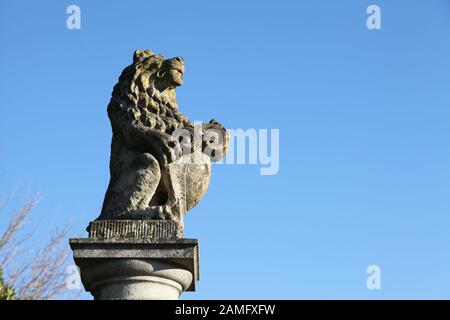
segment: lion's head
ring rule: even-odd
[[[133,64],[137,67],[136,69],[140,71],[138,79],[140,84],[147,89],[152,86],[160,92],[164,92],[167,90],[173,90],[174,88],[183,84],[182,77],[185,71],[183,58],[177,57],[170,59],[164,59],[163,55],[154,54],[149,50],[136,50],[133,57]]]
[[[178,105],[176,99],[175,88],[183,84],[182,78],[185,71],[183,58],[179,57],[168,59],[159,54],[155,54],[149,50],[135,50],[133,57],[133,63],[125,68],[113,90],[111,101],[108,107],[109,113],[120,110],[125,112],[135,120],[140,121],[145,125],[149,127],[159,129],[168,133],[172,132],[176,129],[181,127],[192,126],[192,123],[183,115],[178,110]]]

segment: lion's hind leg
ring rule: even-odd
[[[149,205],[155,193],[161,178],[160,168],[157,159],[152,155],[148,153],[140,153],[133,151],[128,151],[124,162],[123,170],[114,188],[115,194],[121,194],[123,203],[120,207],[126,208],[122,214],[120,219],[152,219],[153,212],[149,210]]]

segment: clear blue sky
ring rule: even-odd
[[[186,236],[200,239],[201,277],[197,292],[183,295],[188,299],[310,299],[333,299],[450,298],[450,3],[444,0],[410,1],[353,0],[339,1],[128,1],[5,1],[0,4],[0,102],[0,189],[4,194],[19,186],[19,194],[29,189],[43,192],[44,198],[34,212],[35,223],[43,226],[72,219],[74,234],[85,236],[84,229],[99,213],[109,178],[108,168],[111,132],[106,110],[112,88],[136,48],[151,49],[168,57],[182,55],[186,62],[185,85],[177,90],[181,112],[196,120],[218,119],[229,128],[280,128],[280,172],[273,176],[260,176],[258,165],[218,165],[214,167],[211,185],[205,197],[186,217]],[[382,30],[367,30],[365,9],[371,4],[380,5],[382,15]],[[366,267],[373,264],[380,266],[382,273],[382,290],[366,289]],[[66,9],[72,3],[81,7],[81,30],[67,30]]]

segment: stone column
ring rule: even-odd
[[[199,278],[198,240],[194,239],[177,238],[176,225],[171,221],[130,220],[93,221],[88,228],[90,238],[78,238],[70,240],[70,245],[73,251],[75,262],[80,269],[82,282],[86,290],[92,294],[96,300],[135,300],[144,299],[149,300],[166,299],[170,300],[178,299],[183,291],[195,291],[195,283]]]

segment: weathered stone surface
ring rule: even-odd
[[[207,190],[211,173],[211,161],[218,161],[225,154],[229,139],[225,128],[215,120],[203,125],[196,126],[178,110],[175,92],[175,88],[183,84],[184,60],[180,57],[165,59],[162,55],[154,54],[149,50],[135,50],[132,65],[125,68],[113,90],[112,97],[108,107],[108,115],[110,119],[113,133],[110,164],[111,179],[105,197],[101,214],[97,220],[169,220],[178,224],[178,236],[183,237],[183,217],[186,212],[197,204]]]
[[[90,238],[101,239],[164,239],[177,238],[178,234],[178,226],[175,222],[168,220],[97,220],[90,223],[88,228],[89,236]]]
[[[148,50],[136,50],[133,57],[133,63],[124,69],[113,91],[108,110],[113,134],[111,147],[110,170],[111,176],[100,216],[88,226],[89,239],[71,239],[70,244],[86,290],[92,293],[96,299],[176,299],[184,291],[195,291],[195,283],[199,278],[198,240],[183,238],[183,216],[198,203],[207,190],[211,174],[211,162],[219,160],[225,155],[229,141],[225,128],[214,119],[205,124],[195,125],[179,111],[174,88],[183,84],[184,60],[180,57],[167,59]]]
[[[82,279],[86,290],[90,292],[96,300],[173,300],[178,299],[182,292],[187,290],[193,280],[193,276],[191,272],[177,265],[154,260],[142,259],[102,259],[104,260],[89,261],[85,267],[82,275]]]
[[[176,299],[184,291],[195,291],[195,281],[199,280],[199,264],[198,241],[194,239],[160,239],[156,240],[112,239],[77,238],[70,240],[70,245],[73,251],[75,262],[81,271],[81,278],[86,290],[92,293],[96,299]]]

